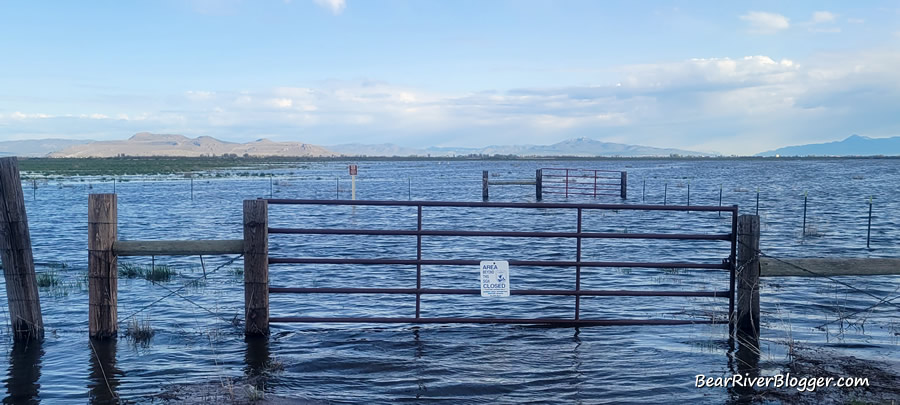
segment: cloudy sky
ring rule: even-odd
[[[900,135],[900,2],[831,2],[666,2],[450,0],[166,0],[146,2],[0,1],[0,140],[46,138],[121,139],[142,131],[245,141],[261,138],[322,144],[388,142],[406,146],[480,146],[517,143],[549,144],[580,135],[604,141],[748,155],[786,145],[837,140],[853,134],[880,137]]]

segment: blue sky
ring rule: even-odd
[[[900,136],[900,2],[692,2],[339,0],[225,0],[56,2],[0,0],[0,140],[47,138],[123,139],[137,132],[177,133],[192,137],[207,135],[234,142],[264,138],[321,144],[390,142],[406,146],[480,146],[517,143],[549,144],[580,135],[606,141],[746,155],[786,145],[843,139],[852,133],[877,137]]]

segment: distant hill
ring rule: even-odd
[[[408,148],[389,143],[375,144],[348,143],[348,144],[333,145],[325,146],[327,149],[342,155],[355,156],[388,156],[386,157],[401,156],[425,155],[428,153],[423,149]]]
[[[777,155],[784,156],[891,156],[900,155],[900,136],[887,138],[872,138],[853,134],[844,140],[824,143],[800,145],[785,147],[770,151],[760,153],[756,156],[773,156]]]
[[[79,145],[70,146],[49,155],[53,157],[113,157],[122,155],[131,156],[177,156],[194,157],[206,155],[220,156],[226,154],[258,156],[335,156],[336,154],[319,146],[309,144],[293,142],[274,142],[267,139],[260,139],[254,142],[242,143],[236,143],[221,141],[213,137],[203,136],[196,138],[190,138],[180,135],[156,134],[141,132],[124,141],[97,141]]]
[[[715,154],[675,149],[623,144],[598,141],[588,138],[582,137],[567,140],[549,145],[494,145],[481,148],[463,147],[431,147],[419,149],[406,148],[391,144],[368,145],[360,144],[336,145],[328,148],[339,153],[348,155],[385,156],[408,156],[412,155],[425,156],[456,156],[473,154],[531,156],[574,156],[581,157],[620,156],[625,157],[681,155],[686,156],[706,156]]]
[[[0,156],[44,157],[53,152],[61,150],[71,146],[93,142],[89,140],[48,139],[47,139],[39,139],[35,140],[0,141]]]

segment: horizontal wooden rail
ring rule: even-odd
[[[892,275],[900,275],[900,258],[790,258],[780,259],[760,257],[760,277],[792,276],[815,277],[834,276]]]
[[[243,240],[238,239],[234,240],[166,240],[142,241],[114,241],[113,250],[116,256],[173,256],[238,254],[243,253]]]

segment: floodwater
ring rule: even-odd
[[[223,171],[223,177],[196,178],[192,186],[184,177],[123,179],[69,178],[23,183],[37,269],[58,282],[40,290],[47,337],[40,343],[13,345],[8,327],[2,331],[7,362],[5,403],[73,403],[162,402],[173,386],[218,386],[240,391],[252,383],[271,398],[344,403],[377,402],[518,403],[522,402],[609,403],[716,402],[741,401],[740,394],[724,388],[694,388],[695,375],[726,376],[740,370],[728,344],[728,325],[634,326],[555,328],[515,325],[273,324],[269,340],[244,340],[241,323],[243,317],[242,260],[233,256],[128,258],[118,263],[170,265],[178,273],[165,283],[119,277],[120,332],[134,319],[149,323],[155,332],[150,342],[138,343],[123,335],[112,341],[90,341],[87,331],[87,194],[118,192],[119,240],[242,238],[242,200],[259,198],[350,199],[346,161],[262,171],[274,177],[230,176],[255,170]],[[492,180],[530,179],[540,167],[569,167],[628,171],[628,204],[688,204],[709,205],[737,204],[741,213],[756,213],[758,192],[762,227],[761,250],[772,257],[900,257],[900,164],[890,159],[764,160],[639,160],[551,162],[547,161],[359,162],[358,199],[388,200],[481,201],[481,170],[490,170]],[[763,280],[761,374],[772,375],[784,367],[790,341],[887,364],[900,371],[900,312],[890,304],[876,305],[878,298],[897,296],[898,276],[817,278],[772,278]],[[424,237],[423,259],[574,260],[574,239]],[[424,208],[424,229],[575,231],[574,210]],[[583,297],[579,314],[585,319],[722,319],[727,311],[727,299],[675,297]],[[289,295],[271,295],[271,316],[346,317],[414,317],[414,295]],[[416,259],[414,236],[270,236],[271,257],[342,257]],[[271,227],[319,228],[416,229],[416,210],[410,207],[306,207],[270,205]],[[271,265],[270,284],[274,287],[415,287],[415,266]],[[574,297],[538,297],[422,296],[422,317],[572,317]],[[623,268],[583,268],[582,289],[709,291],[728,289],[727,271]],[[589,232],[729,233],[731,215],[706,212],[584,211],[583,230]],[[630,240],[585,240],[582,260],[720,263],[729,253],[728,243]],[[512,268],[509,280],[514,289],[573,289],[574,268]],[[423,266],[422,283],[425,288],[478,288],[479,269],[455,266]],[[534,186],[491,186],[491,201],[534,201]],[[547,195],[545,201],[620,203],[620,198]],[[873,197],[870,249],[866,247],[869,196]],[[806,233],[803,229],[804,192],[807,196]],[[10,324],[4,307],[2,323]]]

